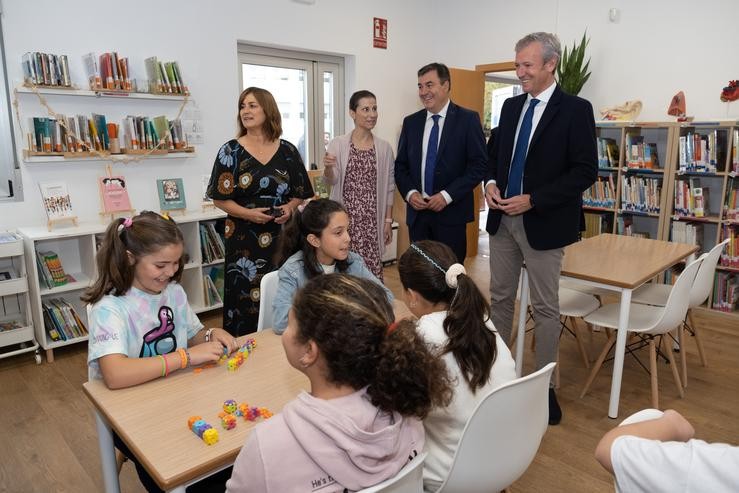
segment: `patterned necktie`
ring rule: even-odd
[[[424,182],[424,190],[426,194],[430,196],[433,195],[434,173],[438,148],[439,134],[439,127],[438,123],[440,115],[436,114],[432,115],[433,123],[428,142],[425,165]]]
[[[522,194],[522,183],[523,173],[532,126],[534,109],[540,101],[537,99],[532,99],[522,121],[518,137],[515,148],[513,159],[510,167],[506,198],[516,196]]]

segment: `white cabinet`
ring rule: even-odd
[[[106,224],[98,223],[82,223],[78,226],[58,229],[50,232],[44,227],[34,227],[20,228],[19,232],[23,237],[25,256],[25,269],[28,273],[30,309],[37,341],[46,352],[48,362],[53,362],[53,349],[86,340],[88,335],[53,341],[45,326],[43,305],[53,299],[62,299],[72,306],[86,328],[88,323],[86,307],[80,298],[85,290],[93,283],[97,275],[95,258],[100,239],[106,228]],[[187,259],[181,281],[193,310],[197,313],[218,308],[221,305],[207,305],[203,277],[211,269],[213,264],[203,265],[201,259],[201,250],[199,228],[200,223],[224,218],[225,214],[218,210],[202,212],[192,212],[185,215],[172,216],[182,231],[185,243],[184,253]],[[73,279],[61,286],[50,288],[40,282],[36,251],[44,252],[49,251],[56,253],[66,274],[70,274]]]
[[[1,232],[0,237],[0,359],[31,351],[36,351],[36,361],[40,363],[37,344],[34,336],[28,290],[29,284],[27,273],[22,239],[13,233]]]

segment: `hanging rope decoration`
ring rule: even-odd
[[[166,144],[166,140],[162,138],[154,148],[150,149],[144,154],[116,156],[98,150],[93,147],[88,147],[91,154],[104,161],[109,161],[115,164],[128,164],[140,162],[146,158]],[[60,126],[64,128],[71,137],[77,142],[81,143],[87,147],[85,142],[77,135],[71,132],[64,119],[60,119],[58,115],[48,103],[45,96],[40,92],[37,85],[30,83],[22,87],[29,87],[37,97],[40,103],[46,110],[49,116],[55,118]],[[24,136],[27,135],[20,116],[18,93],[17,87],[14,91],[13,103],[16,119],[21,130]],[[172,121],[180,119],[185,107],[189,101],[189,94],[185,94],[181,105],[174,120],[170,120],[169,127],[170,132],[173,130]]]

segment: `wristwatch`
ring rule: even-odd
[[[205,331],[205,342],[210,342],[213,330],[215,329],[211,328]]]

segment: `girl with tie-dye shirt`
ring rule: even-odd
[[[183,268],[183,236],[173,219],[148,211],[131,218],[121,218],[112,222],[106,231],[102,245],[97,255],[98,278],[81,299],[92,305],[89,315],[89,337],[88,362],[90,378],[102,378],[107,386],[112,389],[128,387],[161,377],[185,367],[218,360],[226,348],[228,354],[238,348],[234,337],[222,329],[205,329],[189,306],[185,290],[178,284]]]
[[[238,348],[234,337],[222,329],[205,329],[189,305],[185,291],[178,283],[183,269],[183,235],[173,220],[153,212],[146,211],[134,217],[117,219],[108,226],[96,259],[99,277],[85,293],[81,300],[92,305],[89,314],[88,364],[90,379],[102,379],[109,389],[117,389],[145,383],[191,365],[217,361],[226,349],[229,354]],[[143,486],[150,492],[162,491],[135,456],[115,433],[112,440],[122,456],[130,458],[134,464]]]

